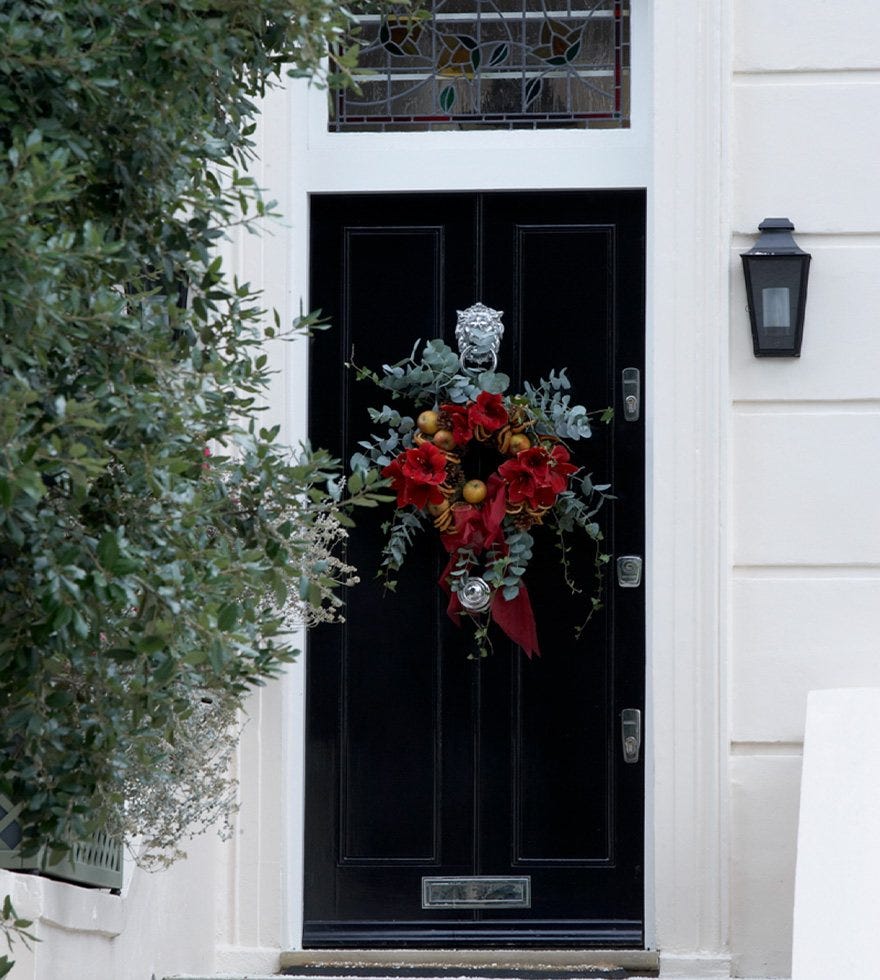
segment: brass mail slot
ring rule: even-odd
[[[473,876],[469,877],[422,877],[422,908],[531,908],[530,876],[511,877]]]

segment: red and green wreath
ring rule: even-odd
[[[458,623],[464,615],[475,621],[477,646],[483,656],[490,646],[489,625],[493,622],[530,657],[540,652],[533,610],[524,578],[534,543],[532,532],[544,526],[559,535],[564,578],[575,594],[581,591],[571,579],[565,538],[570,532],[583,531],[593,544],[597,569],[608,560],[601,550],[602,531],[595,518],[609,487],[595,485],[572,458],[569,442],[590,437],[592,416],[583,406],[570,404],[569,383],[564,369],[514,395],[505,394],[510,379],[494,370],[468,371],[461,367],[464,360],[440,340],[428,342],[419,360],[413,355],[395,365],[384,365],[382,375],[358,367],[358,376],[423,409],[408,416],[387,405],[369,410],[372,421],[386,424],[388,429],[363,441],[352,460],[354,488],[383,476],[396,493],[396,512],[386,526],[388,538],[381,561],[387,583],[392,589],[414,535],[432,524],[449,556],[439,584],[449,593],[448,614]],[[492,449],[500,462],[486,479],[477,478],[469,468],[474,458],[484,459]],[[601,604],[601,594],[592,595],[585,619]]]

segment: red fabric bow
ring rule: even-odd
[[[439,583],[449,596],[447,614],[459,626],[462,607],[457,594],[449,588],[448,577],[456,564],[459,548],[468,548],[478,555],[494,546],[503,553],[507,553],[502,527],[506,506],[505,483],[496,473],[488,481],[486,499],[481,508],[469,505],[456,507],[455,513],[456,529],[454,533],[442,535],[442,540],[450,557]],[[528,657],[540,653],[534,616],[526,587],[521,582],[517,596],[508,601],[499,590],[495,594],[489,611],[492,619],[512,641],[521,647]]]

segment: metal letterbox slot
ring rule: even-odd
[[[422,908],[531,908],[530,876],[512,877],[473,876],[469,877],[422,877]]]

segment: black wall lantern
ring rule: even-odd
[[[799,248],[791,234],[795,227],[788,218],[766,218],[759,226],[761,236],[753,248],[742,254],[747,298],[755,356],[800,357],[809,268],[811,256]]]

